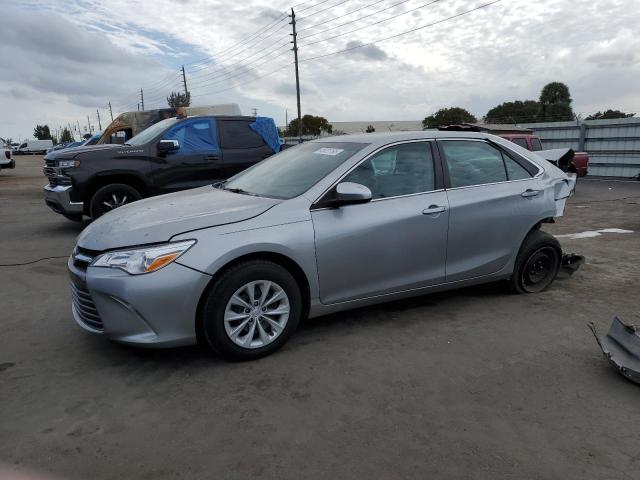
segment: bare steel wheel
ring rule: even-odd
[[[282,288],[277,283],[267,280],[259,280],[247,283],[238,289],[231,297],[227,303],[224,315],[225,330],[230,339],[239,347],[252,349],[259,348],[267,345],[274,341],[285,329],[290,313],[290,305],[288,296]]]
[[[513,274],[510,281],[512,291],[519,293],[538,293],[547,288],[555,279],[560,267],[562,252],[559,242],[552,235],[539,230],[531,231],[524,241],[516,260]]]
[[[256,259],[246,261],[233,266],[222,272],[204,293],[198,327],[199,339],[225,357],[234,360],[249,360],[270,354],[282,346],[295,331],[302,315],[303,300],[300,286],[289,270],[270,260]]]

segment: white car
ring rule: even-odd
[[[15,161],[12,156],[12,149],[6,146],[2,146],[0,149],[0,169],[11,169],[15,168]]]

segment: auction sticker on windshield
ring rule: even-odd
[[[343,152],[344,150],[345,149],[332,148],[324,147],[312,152],[315,154],[327,155],[334,156],[339,154]]]

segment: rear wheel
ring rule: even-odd
[[[249,360],[270,354],[282,346],[295,331],[300,320],[302,309],[302,300],[299,286],[293,277],[286,269],[275,263],[264,260],[256,260],[240,264],[225,272],[205,294],[202,312],[202,335],[209,346],[226,358],[236,360]]]
[[[528,235],[523,244],[517,257],[513,274],[510,280],[511,290],[517,293],[539,293],[548,287],[556,277],[561,264],[562,251],[559,242],[551,235],[545,232],[535,230]]]
[[[142,195],[134,188],[125,184],[111,184],[102,187],[95,192],[91,199],[89,207],[89,211],[91,218],[95,220],[104,214],[114,209],[124,205],[141,199]]]

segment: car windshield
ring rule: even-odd
[[[173,117],[161,121],[149,127],[127,141],[125,145],[136,146],[143,145],[147,143],[161,133],[166,129],[178,121],[177,117]]]
[[[305,192],[350,157],[368,145],[363,143],[331,142],[308,142],[285,150],[236,175],[224,184],[224,189],[248,194],[285,199],[293,198]]]

